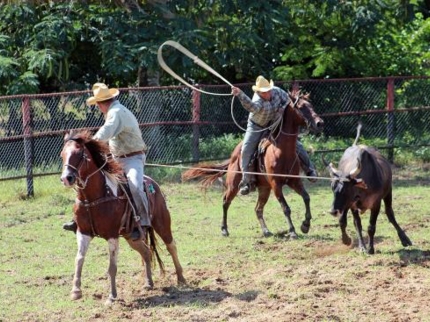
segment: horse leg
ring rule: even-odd
[[[300,179],[296,181],[291,180],[288,184],[295,192],[301,196],[305,205],[305,219],[302,223],[301,227],[301,231],[306,235],[309,231],[311,224],[311,219],[312,219],[310,207],[310,197],[308,193],[304,187]]]
[[[181,264],[180,265],[177,249],[176,244],[173,238],[172,237],[172,241],[169,243],[165,243],[168,251],[172,258],[174,264],[177,277],[177,281],[178,285],[185,285],[186,281],[183,275],[183,272]]]
[[[87,253],[92,237],[85,235],[81,234],[79,229],[76,234],[76,237],[78,248],[77,254],[75,260],[75,272],[74,274],[72,290],[70,295],[72,300],[77,300],[82,298],[81,284],[81,280],[82,270],[86,253]]]
[[[145,282],[144,289],[149,290],[153,289],[154,284],[152,278],[152,271],[151,267],[152,259],[152,255],[149,247],[146,241],[146,239],[140,240],[136,240],[134,241],[130,239],[126,239],[126,240],[132,249],[136,250],[141,256],[142,260],[142,264],[145,268]]]
[[[395,218],[393,209],[392,208],[392,193],[390,192],[384,199],[385,209],[386,215],[390,222],[395,228],[397,232],[398,236],[401,241],[401,242],[404,247],[411,246],[412,246],[412,243],[408,236],[405,233],[398,224]]]
[[[111,291],[109,297],[106,301],[105,304],[107,305],[111,305],[117,298],[116,280],[117,268],[117,262],[119,250],[119,239],[117,238],[111,238],[108,240],[109,250],[109,264],[108,273],[110,277],[111,289]]]
[[[278,185],[274,188],[273,189],[275,196],[280,204],[281,204],[282,209],[286,218],[287,222],[289,226],[289,234],[291,239],[297,239],[298,237],[296,233],[295,228],[291,219],[291,210],[288,204],[287,203],[282,191],[282,184],[281,184],[279,185]]]
[[[274,235],[268,230],[268,229],[265,222],[263,214],[265,204],[266,204],[270,195],[270,188],[266,187],[258,187],[258,199],[255,210],[257,218],[260,224],[262,231],[264,237],[269,237]]]
[[[222,234],[223,236],[228,237],[229,235],[228,227],[227,222],[228,210],[230,206],[232,201],[235,197],[239,191],[238,186],[238,181],[237,184],[229,185],[227,185],[227,189],[223,197],[223,216],[221,228]]]

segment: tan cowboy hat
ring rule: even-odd
[[[87,105],[94,105],[98,102],[106,101],[119,95],[119,91],[117,88],[113,88],[109,89],[106,84],[102,83],[95,83],[92,88],[94,96],[91,97],[86,100]]]
[[[262,76],[261,75],[257,77],[256,81],[256,85],[253,85],[252,88],[254,92],[267,92],[273,89],[274,85],[274,84],[273,80],[270,80],[270,82]]]

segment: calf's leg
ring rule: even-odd
[[[361,251],[366,252],[366,247],[363,239],[362,232],[362,227],[360,215],[360,210],[358,209],[352,211],[354,220],[354,223],[356,231],[358,237],[358,241],[359,245],[358,246]]]
[[[401,242],[404,247],[411,246],[412,246],[412,242],[398,224],[395,218],[394,212],[392,208],[392,192],[390,192],[384,199],[385,207],[385,211],[388,218],[390,222],[395,228],[397,232],[398,236],[401,241]]]

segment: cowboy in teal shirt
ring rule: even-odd
[[[252,88],[254,92],[252,100],[237,87],[232,87],[232,94],[238,97],[243,107],[250,112],[248,119],[247,127],[241,150],[241,167],[243,174],[242,179],[239,185],[241,194],[246,196],[250,191],[250,184],[251,176],[248,172],[251,159],[260,141],[268,126],[282,116],[284,110],[290,101],[289,96],[285,91],[280,88],[275,86],[272,80],[269,82],[262,76],[258,76],[256,83]],[[317,175],[314,165],[312,164],[306,151],[300,141],[297,140],[296,151],[301,161],[301,166],[307,176],[316,177]],[[316,179],[309,179],[311,181],[315,183]]]

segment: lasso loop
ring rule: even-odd
[[[190,84],[185,80],[174,72],[165,62],[162,55],[162,50],[165,45],[170,46],[181,52],[192,60],[196,64],[200,66],[222,80],[227,84],[233,87],[231,83],[222,76],[208,65],[187,49],[177,42],[171,40],[167,40],[158,48],[157,58],[160,65],[164,70],[176,79],[185,85],[199,92],[211,95],[222,96],[229,96],[233,94],[219,93],[208,92],[198,88]],[[235,96],[233,95],[231,105],[231,115],[234,122],[239,129],[246,131],[246,129],[240,126],[236,120],[233,113],[233,109]],[[260,130],[255,132],[261,132],[265,131],[270,128],[270,126]]]
[[[205,91],[198,88],[190,84],[185,80],[174,72],[171,68],[167,66],[162,56],[162,48],[167,45],[173,47],[181,52],[192,60],[196,64],[197,64],[203,68],[219,78],[232,87],[233,85],[199,58],[177,42],[169,40],[161,45],[158,50],[157,58],[160,65],[163,69],[176,79],[182,83],[195,90],[205,94],[223,96],[229,96],[233,94],[229,93],[227,94],[219,93],[214,93]]]

